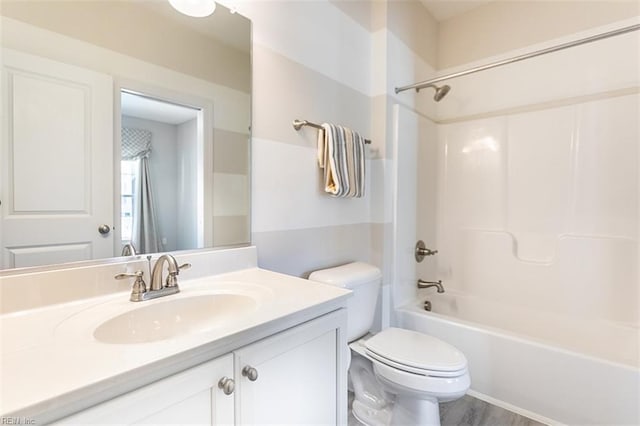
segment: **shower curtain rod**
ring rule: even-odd
[[[524,60],[565,49],[589,43],[603,39],[623,34],[634,31],[640,30],[640,23],[581,39],[540,50],[484,65],[458,72],[453,73],[405,86],[395,88],[395,94],[408,90],[413,89],[419,90],[439,82],[459,77]]]

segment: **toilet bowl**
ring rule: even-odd
[[[372,325],[381,279],[380,271],[371,265],[356,262],[334,268],[316,271],[308,279],[351,289],[354,294],[348,302],[347,311],[348,318],[347,333],[351,355],[349,370],[350,390],[356,395],[352,404],[352,414],[362,423],[369,426],[404,425],[440,425],[438,403],[457,399],[464,395],[470,386],[470,377],[465,356],[454,347],[438,339],[418,332],[391,327],[376,334],[368,333]]]

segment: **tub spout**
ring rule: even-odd
[[[438,280],[437,282],[431,281],[425,281],[421,279],[418,279],[417,284],[418,288],[422,289],[425,288],[436,287],[438,293],[444,293],[444,288],[442,284],[442,280]]]

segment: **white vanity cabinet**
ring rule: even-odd
[[[342,404],[340,395],[343,389],[346,395],[346,372],[339,374],[345,360],[340,361],[347,343],[340,345],[339,327],[329,319],[323,317],[247,346],[234,352],[236,385],[236,420],[239,425],[259,424],[330,425],[341,423],[341,408],[346,409],[346,396]]]
[[[117,424],[181,424],[222,425],[234,423],[234,395],[226,395],[218,386],[219,380],[226,376],[232,376],[234,363],[233,354],[228,354],[120,396],[63,419],[55,423],[60,425]]]
[[[57,424],[183,424],[237,425],[262,424],[329,425],[346,423],[346,341],[343,335],[346,318],[345,310],[341,309],[242,347],[230,353],[143,387],[60,420]],[[225,379],[231,379],[234,386],[223,389],[218,384]]]

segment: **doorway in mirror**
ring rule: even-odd
[[[121,111],[120,190],[118,200],[120,207],[120,241],[122,249],[130,243],[138,254],[163,252],[204,247],[205,236],[210,230],[205,229],[204,212],[205,184],[203,180],[204,160],[205,144],[201,131],[203,115],[201,109],[122,90],[120,100]]]

